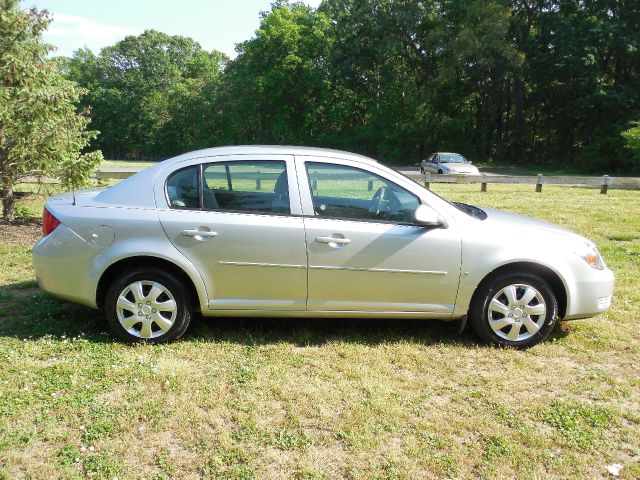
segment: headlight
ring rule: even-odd
[[[606,267],[603,259],[601,255],[595,246],[591,244],[583,244],[576,252],[589,266],[595,269],[602,270]]]

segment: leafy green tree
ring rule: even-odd
[[[317,145],[325,143],[337,130],[335,108],[339,93],[332,84],[328,70],[327,59],[331,49],[332,40],[330,19],[326,15],[315,12],[305,4],[280,2],[275,4],[271,12],[264,15],[254,38],[237,45],[238,57],[229,64],[224,76],[224,94],[221,98],[223,111],[229,128],[225,137],[230,142],[306,144]]]
[[[0,0],[0,186],[2,190],[3,216],[6,221],[14,221],[14,185],[27,176],[54,176],[61,178],[65,187],[76,187],[85,182],[91,172],[102,158],[98,151],[81,155],[82,151],[95,136],[97,132],[85,131],[90,119],[85,112],[78,112],[75,107],[84,91],[58,74],[55,62],[47,58],[49,47],[42,43],[41,35],[51,21],[47,12],[34,9],[24,11],[19,8],[18,0]]]
[[[77,50],[72,58],[61,62],[61,69],[67,77],[90,91],[83,101],[83,106],[91,107],[96,126],[101,132],[95,144],[114,159],[135,156],[165,156],[177,153],[194,144],[206,144],[215,133],[205,127],[209,123],[206,114],[211,108],[209,90],[214,90],[222,69],[228,59],[221,52],[205,52],[198,43],[187,37],[168,35],[151,29],[138,36],[129,36],[112,46],[104,48],[98,56],[85,49]]]
[[[510,10],[507,2],[487,1],[408,2],[403,0],[325,0],[320,8],[335,20],[336,38],[332,54],[332,64],[336,77],[354,92],[356,110],[366,120],[354,128],[357,138],[365,141],[364,149],[387,160],[407,162],[407,158],[417,159],[436,149],[453,149],[469,155],[491,156],[495,147],[497,125],[503,105],[503,87],[510,80],[512,67],[518,60],[515,47],[505,40],[509,29]]]

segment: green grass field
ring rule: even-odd
[[[24,223],[19,226],[0,225],[0,439],[0,478],[186,478],[405,479],[428,478],[608,478],[607,464],[622,463],[621,478],[640,478],[640,192],[611,190],[605,197],[597,189],[545,186],[543,193],[533,193],[533,186],[489,185],[489,193],[480,194],[478,185],[435,185],[434,190],[447,198],[536,216],[573,229],[595,241],[618,278],[612,310],[597,318],[560,324],[549,340],[525,352],[480,345],[469,331],[458,337],[454,325],[436,322],[384,320],[197,319],[181,342],[165,346],[125,346],[115,341],[99,312],[54,299],[38,290],[31,266],[31,247],[38,236],[39,222],[28,217],[40,215],[44,199],[27,195],[18,201]]]
[[[105,160],[101,163],[100,167],[106,167],[110,168],[121,167],[148,167],[153,165],[158,162],[152,161],[142,161],[120,160]]]

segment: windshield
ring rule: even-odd
[[[475,206],[466,204],[459,202],[454,202],[450,201],[438,194],[430,190],[419,184],[421,187],[429,192],[429,194],[433,195],[437,197],[441,200],[452,206],[458,210],[468,215],[477,219],[483,220],[487,218],[487,214],[481,209]],[[415,182],[416,180],[399,169],[393,169],[398,173],[407,178]]]
[[[464,163],[467,161],[466,160],[462,155],[454,153],[440,153],[439,156],[440,163]]]

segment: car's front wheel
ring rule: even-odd
[[[525,272],[507,272],[481,284],[472,302],[470,312],[470,321],[475,331],[482,340],[498,345],[525,348],[535,345],[546,338],[554,328],[558,314],[558,304],[555,294],[547,282],[536,274]]]
[[[163,271],[156,268],[139,268],[122,274],[115,279],[108,291],[105,300],[105,312],[108,323],[118,337],[127,343],[162,343],[175,340],[182,336],[188,327],[192,314],[192,305],[187,291],[174,277]]]

